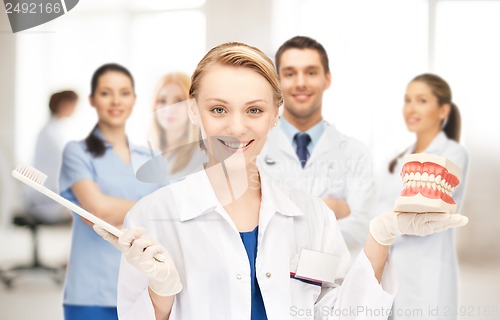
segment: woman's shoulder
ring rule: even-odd
[[[178,182],[176,182],[171,184],[164,186],[152,192],[140,199],[137,203],[139,205],[147,207],[147,206],[151,206],[157,203],[170,203],[175,197],[175,190],[177,186]]]
[[[131,219],[135,224],[140,221],[158,218],[174,218],[174,216],[178,215],[179,202],[180,198],[176,195],[176,191],[179,187],[180,182],[176,182],[160,188],[139,199],[127,215],[127,219]]]
[[[152,151],[146,147],[145,146],[134,143],[130,143],[130,151],[137,154],[141,155],[150,156]]]
[[[64,162],[75,160],[75,161],[79,159],[87,162],[92,161],[92,155],[88,152],[86,144],[84,140],[75,141],[77,140],[72,140],[67,142],[63,150],[63,158]]]
[[[69,149],[80,148],[82,148],[81,149],[85,147],[85,141],[83,140],[71,140],[66,143],[65,148]]]
[[[449,139],[448,139],[445,147],[443,150],[441,155],[449,159],[454,162],[457,162],[458,164],[463,163],[467,163],[468,161],[469,155],[468,157],[468,152],[465,147],[461,144],[453,140]]]
[[[467,154],[467,151],[465,147],[461,144],[451,139],[447,139],[447,145],[446,149],[448,149],[454,152],[465,154]]]

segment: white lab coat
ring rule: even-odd
[[[286,194],[273,186],[266,178],[262,178],[262,199],[259,220],[258,249],[256,261],[256,274],[269,320],[300,319],[386,319],[392,303],[397,284],[394,278],[391,264],[387,262],[381,286],[375,279],[371,265],[364,253],[360,255],[347,275],[350,257],[333,214],[320,199],[314,198],[298,190]],[[184,288],[175,298],[170,320],[180,319],[249,320],[251,315],[250,282],[250,268],[248,257],[236,226],[217,199],[205,171],[190,175],[184,180],[165,187],[139,201],[126,217],[126,227],[144,225],[147,233],[166,247],[175,262]],[[122,258],[118,287],[118,311],[120,319],[155,319],[147,288],[147,280],[141,273]],[[296,272],[299,253],[302,247],[331,254],[339,258],[335,283],[321,287],[290,278],[290,272]]]
[[[396,240],[391,249],[391,255],[396,266],[398,281],[400,285],[395,299],[393,319],[437,319],[441,320],[456,319],[458,292],[458,275],[454,231],[450,230],[424,237],[410,236],[403,236]],[[423,153],[433,154],[446,157],[462,168],[462,175],[460,183],[452,195],[457,204],[457,213],[459,213],[464,194],[464,188],[466,184],[468,161],[468,155],[465,149],[454,141],[447,138],[445,134],[441,131]],[[387,164],[382,170],[381,176],[376,178],[379,196],[378,211],[382,212],[392,209],[402,189],[402,182],[400,174],[403,164],[403,156],[397,163],[393,174],[388,173]],[[405,152],[408,153],[415,149],[414,144]],[[408,311],[412,316],[400,315]],[[416,314],[412,311],[421,312],[423,314]]]
[[[279,125],[271,131],[266,144],[258,159],[259,168],[266,172],[273,180],[273,185],[283,185],[289,188],[297,188],[320,198],[331,197],[346,200],[351,210],[350,216],[338,221],[343,236],[352,256],[355,257],[362,249],[367,237],[369,220],[374,217],[373,204],[375,197],[375,189],[371,159],[369,149],[362,143],[341,133],[332,125],[325,122],[325,131],[319,140],[304,168],[302,168],[293,146],[282,130]]]
[[[59,187],[58,183],[62,161],[62,155],[64,147],[75,135],[74,130],[70,127],[74,124],[70,118],[59,118],[52,116],[44,127],[40,132],[37,139],[33,165],[36,169],[44,173],[48,177],[43,186],[57,193],[59,192]],[[40,220],[47,223],[54,223],[69,219],[71,217],[69,211],[43,194],[32,188],[26,188],[24,194],[26,210]]]

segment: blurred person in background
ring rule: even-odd
[[[462,169],[460,183],[452,195],[457,205],[457,214],[460,212],[467,180],[468,153],[460,143],[461,120],[458,107],[454,104],[450,87],[446,81],[434,74],[422,74],[417,76],[408,84],[404,98],[403,117],[408,130],[415,134],[416,141],[391,161],[377,179],[377,187],[379,196],[377,212],[394,209],[394,204],[403,189],[403,183],[400,175],[406,154],[423,153],[446,157]],[[420,319],[415,313],[408,317],[402,316],[405,310],[419,310],[423,312],[422,319],[427,319],[428,310],[438,310],[439,316],[435,319],[457,319],[458,295],[458,271],[454,229],[424,237],[405,235],[396,240],[391,249],[391,255],[395,262],[399,283],[399,288],[395,299],[392,319]]]
[[[73,91],[62,91],[53,94],[50,99],[49,106],[51,116],[49,120],[40,132],[37,139],[34,157],[33,166],[48,176],[44,184],[49,189],[57,193],[59,192],[59,175],[61,167],[63,150],[66,143],[74,137],[71,118],[74,112],[78,99],[78,95]],[[41,223],[52,224],[71,221],[71,215],[69,211],[51,199],[32,188],[25,188],[25,212]]]
[[[334,126],[323,119],[322,114],[323,93],[331,86],[331,76],[327,53],[323,46],[314,39],[303,36],[296,36],[283,43],[276,53],[275,61],[283,96],[283,114],[279,119],[277,127],[271,130],[267,143],[260,156],[259,166],[271,176],[276,183],[281,183],[287,187],[295,187],[323,199],[336,216],[343,236],[353,257],[358,254],[366,240],[371,211],[375,194],[371,157],[368,147],[356,140],[339,132]]]
[[[190,77],[183,73],[178,72],[166,74],[162,79],[156,92],[154,102],[153,133],[151,137],[154,148],[162,153],[163,159],[164,171],[160,174],[154,175],[157,177],[161,176],[164,180],[163,182],[167,182],[185,177],[186,175],[202,168],[202,164],[206,159],[206,155],[199,149],[199,134],[200,128],[191,121],[188,116]]]
[[[126,122],[132,112],[136,100],[133,77],[125,67],[117,64],[105,64],[94,72],[91,82],[90,104],[97,111],[98,123],[84,141],[70,141],[64,149],[60,180],[60,193],[64,197],[111,224],[120,227],[128,210],[142,197],[157,189],[160,185],[140,182],[136,179],[132,160],[145,161],[149,158],[149,150],[130,144],[125,131]],[[116,307],[117,301],[117,285],[120,253],[92,230],[92,223],[75,215],[73,222],[71,249],[64,292],[64,319],[69,320],[91,319],[110,320],[118,320]]]

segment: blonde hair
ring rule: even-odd
[[[170,173],[174,173],[179,171],[185,167],[192,157],[194,152],[197,147],[196,141],[198,138],[199,126],[193,125],[188,121],[186,124],[186,133],[180,147],[174,151],[173,156],[175,157],[171,168],[170,169]],[[191,82],[189,76],[183,73],[176,72],[167,74],[162,78],[156,90],[153,111],[156,111],[156,108],[158,97],[163,87],[169,84],[176,84],[182,89],[184,101],[188,99],[189,90]],[[153,125],[153,145],[158,149],[163,152],[168,149],[166,136],[167,134],[165,129],[159,124],[158,119],[154,116]]]
[[[198,64],[191,78],[191,86],[189,90],[189,97],[196,100],[198,96],[201,80],[205,72],[212,66],[217,65],[247,68],[253,70],[264,77],[272,87],[273,93],[273,101],[276,107],[282,104],[283,100],[281,92],[277,73],[273,63],[262,51],[255,47],[243,43],[235,42],[229,42],[217,46],[208,51],[207,53]]]

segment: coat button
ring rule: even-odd
[[[242,277],[241,274],[237,274],[236,277],[239,281]]]
[[[267,278],[270,278],[271,277],[271,273],[269,272],[267,272],[266,275]]]

